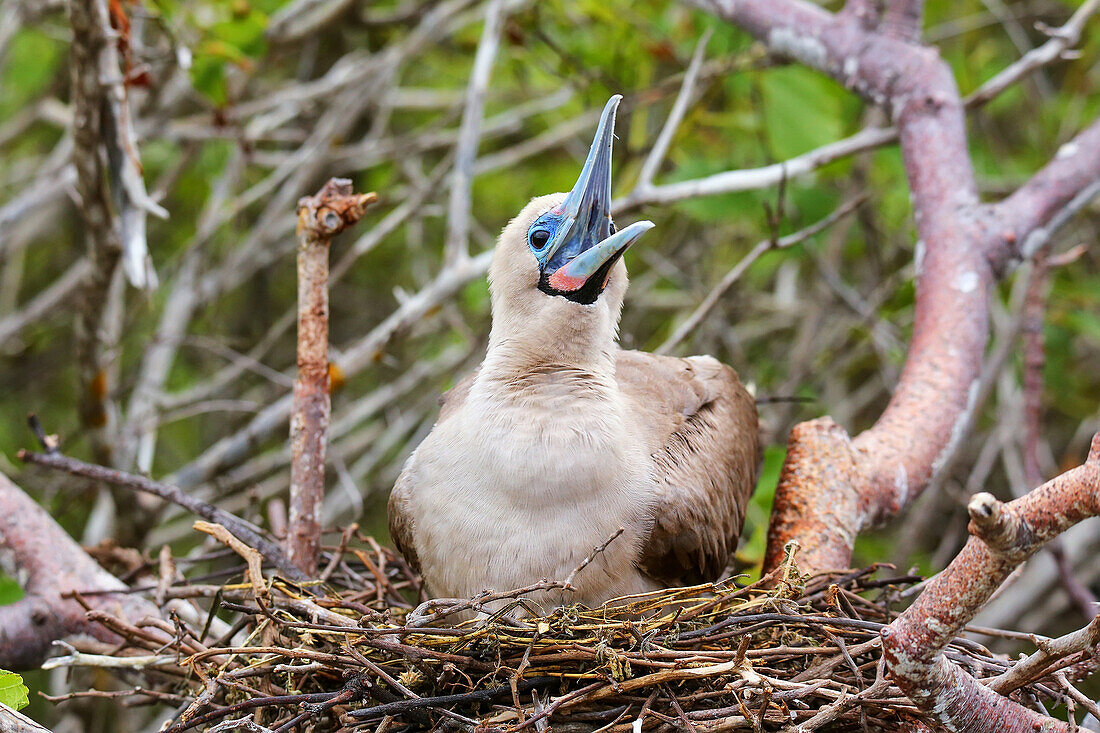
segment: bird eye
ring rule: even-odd
[[[531,244],[535,249],[540,250],[546,245],[550,238],[550,233],[545,230],[536,230],[530,234],[529,240]]]

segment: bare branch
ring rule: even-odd
[[[1100,616],[1096,616],[1086,627],[1065,635],[1055,640],[1039,642],[1039,650],[1015,664],[988,684],[991,689],[1001,694],[1007,694],[1023,686],[1048,674],[1052,665],[1078,653],[1085,652],[1091,656],[1097,654],[1100,643]]]
[[[486,6],[484,27],[475,57],[466,94],[463,117],[456,150],[454,170],[452,176],[447,220],[446,251],[446,263],[455,262],[469,257],[468,239],[473,171],[481,135],[481,127],[485,97],[493,64],[498,50],[504,17],[504,0],[490,0]]]
[[[758,168],[727,171],[698,179],[640,188],[613,202],[613,213],[622,213],[645,204],[667,204],[690,198],[742,191],[755,190],[777,185],[782,181],[802,176],[834,161],[888,144],[897,138],[894,128],[868,128],[847,138],[826,145],[782,162]]]
[[[0,561],[20,582],[26,594],[22,600],[0,608],[0,667],[8,669],[29,669],[37,666],[48,656],[53,641],[80,635],[89,636],[113,644],[119,640],[105,628],[87,621],[82,605],[65,595],[75,591],[124,591],[126,586],[102,568],[35,502],[0,473]],[[159,615],[157,607],[138,597],[125,594],[113,595],[106,593],[88,597],[87,601],[91,606],[134,619]]]
[[[1065,52],[1079,42],[1085,25],[1089,18],[1100,10],[1100,0],[1087,0],[1074,13],[1068,21],[1059,28],[1052,31],[1050,39],[1040,47],[1030,50],[1017,61],[1002,71],[968,98],[968,104],[981,104],[995,97],[1016,81],[1025,75],[1061,58]]]
[[[290,434],[291,454],[290,514],[287,541],[289,560],[307,575],[315,576],[320,550],[321,527],[320,523],[325,481],[324,466],[331,406],[330,397],[328,346],[329,316],[328,296],[329,280],[329,246],[333,237],[359,220],[369,204],[377,200],[375,193],[353,195],[351,181],[346,179],[330,179],[316,196],[300,199],[298,206],[298,338],[297,357],[298,375],[294,385]]]
[[[224,510],[201,501],[185,493],[175,486],[118,470],[92,464],[57,453],[37,453],[21,450],[17,456],[22,461],[155,496],[183,507],[198,516],[226,527],[253,546],[270,562],[289,579],[298,582],[305,582],[310,578],[298,570],[286,557],[278,545],[270,540],[259,527]]]
[[[336,21],[354,5],[353,0],[297,0],[286,5],[273,15],[265,33],[268,38],[277,42],[284,43],[303,39],[318,32],[328,25]]]
[[[88,259],[82,258],[71,266],[50,285],[41,291],[17,311],[0,319],[0,347],[29,325],[45,317],[55,310],[59,305],[69,299],[78,288],[84,283],[90,272],[91,265]]]
[[[740,260],[722,279],[690,315],[657,349],[655,353],[664,354],[669,353],[695,330],[717,304],[723,296],[740,278],[756,260],[768,251],[788,248],[804,242],[828,228],[858,208],[867,198],[860,197],[845,203],[829,215],[802,230],[777,239],[771,238],[761,241]]]
[[[914,604],[882,631],[883,649],[891,675],[908,697],[950,731],[965,733],[994,730],[1023,733],[1038,730],[1071,732],[1073,725],[1043,716],[998,693],[1008,689],[1004,676],[991,688],[981,684],[943,654],[944,648],[996,591],[1012,570],[1059,534],[1084,519],[1100,515],[1100,434],[1096,435],[1086,462],[1005,505],[986,493],[976,494],[969,504],[971,539],[949,566],[929,582]],[[1048,647],[1047,654],[1080,648],[1081,638],[1074,638],[1060,649]],[[1086,641],[1096,634],[1091,626],[1081,634]],[[1024,674],[1038,666],[1037,662],[1024,662]],[[1009,672],[1006,681],[1013,685],[1018,677]]]
[[[666,156],[673,137],[693,101],[695,88],[705,55],[706,47],[711,35],[709,27],[699,39],[683,80],[682,85],[667,119],[643,164],[638,177],[637,188],[646,189],[652,185],[655,176]]]

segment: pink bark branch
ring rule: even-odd
[[[981,204],[967,146],[963,104],[950,69],[933,49],[869,27],[860,13],[852,11],[834,15],[802,0],[688,0],[736,24],[765,43],[773,52],[789,56],[829,75],[870,102],[886,106],[896,124],[912,197],[919,238],[916,249],[918,279],[914,331],[905,366],[891,401],[875,425],[853,439],[828,417],[804,423],[792,429],[769,532],[767,568],[781,561],[785,543],[796,539],[801,544],[800,564],[813,571],[847,567],[857,533],[893,516],[918,496],[960,435],[973,401],[988,333],[989,295],[1011,260],[1033,255],[1055,229],[1100,189],[1100,121],[1085,130],[1033,179],[1000,204]],[[917,1],[891,6],[911,19]]]
[[[882,632],[884,655],[892,677],[908,697],[948,731],[974,733],[997,730],[1006,733],[1033,733],[1037,731],[1071,731],[1074,727],[1028,709],[978,681],[943,655],[943,650],[981,608],[1015,568],[1065,530],[1084,519],[1100,515],[1100,434],[1094,437],[1087,461],[1013,501],[1004,504],[988,493],[977,493],[969,504],[971,539],[944,571],[931,580],[916,601]],[[1091,639],[1092,626],[1081,634]]]
[[[294,385],[290,432],[292,459],[287,551],[291,562],[308,575],[315,575],[320,551],[321,526],[320,522],[324,493],[324,472],[327,435],[331,406],[330,401],[328,347],[328,257],[331,238],[360,219],[368,205],[377,199],[375,194],[353,194],[351,181],[344,179],[330,179],[316,196],[300,199],[298,206],[298,344],[297,355],[298,375]]]
[[[35,668],[47,657],[54,641],[84,635],[109,643],[122,641],[103,626],[88,620],[81,604],[65,595],[74,591],[125,591],[126,586],[96,563],[43,509],[7,478],[0,473],[0,558],[6,570],[12,571],[25,591],[25,597],[16,603],[0,607],[0,668],[21,670]],[[86,598],[89,605],[121,617],[135,620],[159,615],[157,607],[143,598],[121,593],[117,595],[99,594]]]

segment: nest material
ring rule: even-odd
[[[174,598],[206,599],[212,611],[204,629],[192,628],[178,617],[169,646],[147,632],[102,614],[100,620],[129,640],[114,656],[144,655],[145,681],[132,694],[179,705],[169,732],[247,730],[258,732],[457,729],[485,731],[656,730],[891,730],[919,714],[884,674],[878,635],[899,592],[920,579],[911,576],[877,578],[889,565],[809,578],[800,576],[792,558],[764,580],[746,586],[739,579],[621,599],[594,610],[572,605],[530,618],[524,593],[568,584],[551,582],[468,600],[424,603],[424,589],[400,556],[349,530],[328,558],[322,584],[308,589],[259,576],[257,558],[238,543],[236,551],[251,560],[244,583],[218,586],[187,582],[157,586],[158,601]],[[947,654],[980,679],[1001,673],[1009,664],[975,642],[958,638]],[[459,611],[499,609],[472,622],[447,623]],[[209,638],[214,613],[233,626],[220,640]],[[1038,684],[1022,694],[1050,700],[1054,694]]]

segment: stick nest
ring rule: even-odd
[[[919,577],[890,577],[891,566],[875,566],[847,573],[804,577],[798,571],[791,551],[784,565],[757,583],[745,584],[742,578],[621,599],[594,610],[572,605],[535,617],[523,593],[568,585],[549,581],[506,593],[486,593],[469,601],[428,601],[419,580],[400,556],[350,528],[327,554],[321,583],[306,587],[259,575],[256,552],[238,541],[233,551],[250,562],[222,568],[245,582],[217,585],[180,580],[174,564],[161,555],[161,582],[144,589],[168,610],[186,598],[208,610],[205,622],[170,613],[177,623],[138,628],[102,612],[91,613],[127,641],[111,651],[112,665],[140,669],[142,686],[128,691],[139,701],[170,702],[177,709],[168,731],[387,731],[449,729],[488,731],[812,730],[833,731],[893,730],[920,715],[884,673],[877,632],[895,615],[890,608]],[[951,645],[947,655],[980,679],[1000,674],[1011,662],[962,637]],[[1047,701],[1057,696],[1040,684],[1020,691],[1026,697]],[[89,655],[75,654],[60,664],[95,664]],[[481,609],[480,619],[458,623],[450,618]]]

